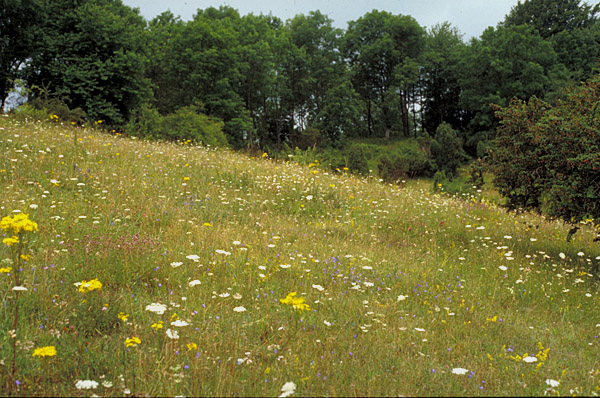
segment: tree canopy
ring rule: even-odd
[[[600,6],[574,0],[524,0],[511,9],[503,20],[466,43],[458,29],[446,21],[425,29],[412,17],[375,9],[349,23],[346,30],[336,28],[329,17],[317,10],[284,21],[272,15],[243,15],[230,6],[199,8],[191,21],[184,21],[167,11],[148,21],[118,0],[4,0],[0,5],[0,93],[3,102],[17,80],[32,104],[64,115],[69,108],[89,121],[102,120],[107,125],[130,134],[177,139],[190,136],[202,142],[251,149],[334,148],[344,154],[356,139],[392,141],[418,138],[422,144],[421,150],[438,169],[456,170],[455,159],[444,161],[444,148],[437,152],[436,144],[451,142],[453,157],[481,156],[497,135],[498,122],[492,106],[507,107],[515,98],[525,102],[534,96],[550,105],[566,97],[566,88],[574,87],[597,73],[600,56]],[[192,135],[190,126],[199,126],[200,133]]]

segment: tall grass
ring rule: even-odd
[[[585,225],[569,244],[564,241],[569,228],[534,214],[510,214],[482,198],[454,198],[431,189],[431,181],[409,181],[400,186],[384,184],[374,177],[365,178],[261,158],[251,158],[228,151],[173,143],[152,143],[57,125],[21,122],[0,117],[0,216],[27,213],[40,229],[29,237],[30,258],[22,268],[22,285],[28,289],[19,295],[19,328],[12,338],[15,295],[11,273],[0,273],[1,312],[0,388],[3,395],[102,396],[144,395],[277,396],[285,392],[293,396],[438,395],[591,395],[598,393],[600,377],[598,346],[598,291],[592,272],[600,255],[592,228]],[[292,291],[309,307],[282,302]],[[57,355],[33,356],[36,349],[53,346]],[[17,350],[15,376],[10,373],[13,341]],[[10,256],[9,246],[0,246],[0,260]],[[81,289],[96,278],[102,288]]]

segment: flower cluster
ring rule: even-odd
[[[85,293],[96,290],[100,290],[102,287],[102,283],[96,279],[92,279],[94,280],[86,281],[82,281],[80,286],[79,287],[79,292],[84,293]]]
[[[55,347],[53,346],[47,346],[45,347],[36,348],[31,356],[35,357],[41,357],[39,358],[55,356],[57,355],[57,351]]]
[[[305,303],[305,299],[301,297],[296,297],[297,293],[295,292],[290,292],[284,299],[280,299],[281,303],[289,305],[292,305],[294,309],[296,309],[300,311],[310,310],[310,309],[309,305]]]
[[[141,344],[141,340],[137,337],[133,337],[125,340],[125,343],[126,347],[133,347],[139,344]]]
[[[16,235],[17,235],[24,231],[29,232],[38,231],[38,224],[30,220],[28,214],[20,213],[13,217],[7,216],[3,218],[0,222],[0,228],[8,232],[13,235],[13,239],[16,239]]]

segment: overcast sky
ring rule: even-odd
[[[460,30],[464,35],[464,39],[468,40],[472,37],[479,37],[485,28],[489,26],[496,26],[519,0],[372,0],[368,1],[348,0],[229,0],[225,1],[195,0],[123,0],[124,4],[135,8],[139,8],[142,16],[149,20],[166,10],[170,10],[174,15],[179,16],[184,20],[190,20],[198,9],[204,9],[212,6],[217,8],[222,5],[228,5],[238,10],[242,16],[251,13],[256,15],[269,13],[284,20],[301,13],[306,14],[310,11],[319,10],[330,17],[336,27],[346,29],[348,21],[355,20],[374,9],[398,14],[409,15],[415,18],[421,26],[428,28],[437,23],[447,21]]]

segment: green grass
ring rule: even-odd
[[[432,181],[412,180],[398,186],[312,167],[181,144],[152,143],[57,125],[19,122],[0,116],[0,216],[8,216],[20,209],[40,226],[29,238],[30,259],[20,273],[28,290],[19,295],[15,376],[11,375],[15,297],[12,274],[0,273],[0,361],[0,391],[3,395],[100,396],[146,395],[278,396],[287,381],[297,384],[294,396],[501,395],[594,395],[599,390],[598,313],[599,296],[592,271],[600,254],[592,227],[584,226],[571,243],[564,242],[569,228],[531,213],[509,213],[486,199],[486,186],[479,197],[454,197],[432,191]],[[311,307],[303,313],[279,301],[294,291]],[[81,294],[74,284],[98,278],[103,289]],[[41,359],[32,355],[35,347],[55,346],[58,355]],[[99,382],[94,390],[77,390],[79,379]],[[164,304],[168,309],[161,315],[145,310],[150,303]],[[0,260],[10,257],[10,247],[0,246]],[[126,348],[125,340],[138,336],[140,345]],[[167,329],[178,332],[179,339],[168,338]],[[547,378],[561,382],[554,389],[546,383]],[[536,356],[537,362],[523,362],[524,355]],[[465,375],[452,374],[455,368],[468,369]],[[170,325],[178,318],[188,326]],[[151,328],[162,320],[163,329]]]

